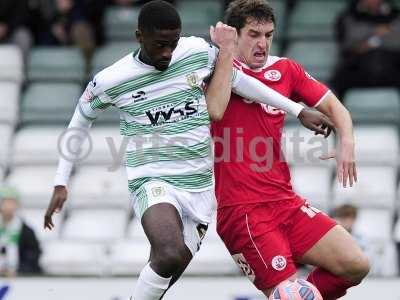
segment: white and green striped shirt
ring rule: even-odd
[[[81,114],[90,120],[95,119],[100,111],[112,105],[119,109],[120,115],[120,134],[130,138],[126,154],[127,173],[130,191],[134,192],[145,182],[156,179],[165,181],[179,188],[191,191],[201,191],[211,189],[213,185],[212,171],[213,163],[211,149],[210,122],[203,89],[204,81],[211,75],[217,54],[217,49],[201,38],[193,37],[182,37],[174,51],[170,65],[165,71],[159,71],[154,68],[139,61],[138,52],[132,53],[97,74],[89,85],[81,99],[79,105]]]

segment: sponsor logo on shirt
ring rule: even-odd
[[[137,92],[133,94],[132,95],[133,100],[134,98],[133,102],[136,103],[147,99],[146,94],[144,91],[139,91]]]
[[[275,82],[280,80],[282,76],[280,72],[277,70],[268,70],[264,75],[265,79],[270,80],[268,81],[273,81]]]
[[[176,122],[182,119],[185,119],[189,117],[198,113],[198,106],[199,104],[194,101],[187,101],[186,103],[173,107],[167,105],[151,110],[145,112],[152,125],[160,125],[165,123],[169,123]]]
[[[287,262],[284,256],[278,255],[273,258],[271,263],[273,268],[278,271],[281,271],[285,269],[287,265]]]

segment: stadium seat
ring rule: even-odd
[[[22,54],[20,49],[17,46],[9,44],[11,45],[0,45],[0,58],[1,56],[0,65],[0,81],[13,81],[20,84],[24,80],[23,71],[24,67]]]
[[[287,14],[286,5],[286,1],[282,0],[271,0],[273,1],[269,1],[272,6],[274,11],[275,19],[276,25],[275,23],[274,40],[274,44],[276,41],[280,41],[285,38],[286,30],[286,18]]]
[[[285,54],[286,57],[293,59],[301,64],[308,73],[316,79],[323,82],[328,82],[330,78],[337,59],[337,48],[335,43],[330,41],[297,41],[290,44]]]
[[[87,209],[83,210],[70,210],[70,216],[66,219],[63,227],[62,238],[65,239],[77,241],[98,242],[108,242],[121,240],[123,238],[127,221],[127,214],[126,210],[120,209]]]
[[[99,244],[76,242],[61,240],[56,240],[43,244],[43,255],[41,260],[41,264],[46,274],[51,275],[92,275],[99,276],[103,274],[105,270],[105,264],[106,260],[105,251],[105,247]]]
[[[319,156],[328,154],[334,147],[334,140],[332,134],[326,139],[321,136],[315,136],[313,132],[303,127],[298,126],[285,126],[282,137],[282,148],[285,156],[288,162],[294,165],[319,165],[324,166],[329,165],[332,161],[320,161]]]
[[[364,251],[369,259],[370,265],[370,271],[368,275],[372,277],[391,277],[398,276],[398,259],[397,252],[395,244],[391,241],[387,241],[385,242],[373,242],[369,243]]]
[[[313,206],[326,212],[330,207],[329,198],[330,200],[331,181],[331,177],[332,173],[330,168],[325,166],[318,167],[302,166],[294,166],[291,170],[291,175],[293,188],[300,196],[304,198]]]
[[[142,226],[139,219],[135,217],[129,222],[127,230],[127,236],[126,234],[127,239],[130,239],[134,241],[143,242],[147,241],[147,238],[145,234]]]
[[[113,275],[138,275],[145,265],[147,264],[150,252],[150,243],[146,240],[140,240],[138,241],[133,239],[131,240],[124,240],[113,244],[110,248],[109,264],[111,273]]]
[[[53,190],[54,179],[56,172],[56,166],[20,166],[12,169],[6,180],[7,184],[15,187],[19,190],[21,197],[20,202],[23,208],[46,208],[49,203]]]
[[[219,1],[203,0],[205,1],[184,1],[179,1],[177,4],[177,8],[182,20],[182,36],[190,36],[192,35],[207,38],[209,37],[209,29],[210,25],[215,25],[217,21],[221,19],[222,9],[221,2]]]
[[[290,18],[289,21],[288,35],[290,39],[333,39],[334,35],[334,24],[338,15],[346,6],[346,1],[330,0],[321,1],[319,0],[304,0],[302,1],[298,1]]]
[[[363,89],[351,89],[345,94],[344,101],[346,106],[350,111],[355,124],[364,123],[390,123],[399,124],[400,120],[400,98],[397,89],[391,88],[367,88]]]
[[[16,124],[18,118],[19,102],[20,86],[18,83],[12,82],[0,81],[0,89],[2,97],[0,101],[0,123],[8,123],[13,126]]]
[[[0,185],[2,185],[5,177],[6,171],[5,167],[4,167],[0,165]]]
[[[130,203],[125,167],[120,167],[118,170],[110,171],[107,166],[85,166],[80,168],[71,183],[70,188],[70,200],[68,204],[71,208],[123,208],[128,208]]]
[[[239,270],[232,257],[221,240],[209,240],[205,238],[199,251],[195,256],[185,272],[185,274],[200,275],[227,275],[238,274]]]
[[[134,40],[135,36],[135,31],[137,28],[137,22],[139,11],[140,10],[136,8],[118,7],[108,7],[105,12],[105,33],[107,41],[119,41],[124,40],[129,41]]]
[[[44,218],[45,210],[44,208],[40,209],[36,209],[22,208],[20,214],[23,219],[34,231],[38,240],[45,243],[46,242],[58,239],[62,225],[62,221],[64,214],[64,209],[58,214],[54,214],[53,219],[55,226],[51,231],[43,228],[43,222]],[[47,196],[48,202],[50,201],[50,195]]]
[[[85,80],[85,64],[84,59],[79,49],[70,47],[38,47],[31,50],[28,62],[28,81],[44,81],[48,82],[55,81],[73,81],[79,83]]]
[[[21,109],[22,117],[22,123],[25,125],[39,125],[54,124],[67,127],[75,109],[78,100],[81,95],[82,90],[80,84],[70,83],[34,83],[29,85],[24,95]]]
[[[394,228],[393,237],[396,242],[400,243],[400,219],[398,219],[396,223]]]
[[[396,195],[397,169],[390,166],[358,166],[358,182],[351,188],[344,188],[338,183],[337,179],[335,180],[334,191],[334,205],[337,206],[346,203],[352,203],[359,207],[372,208],[382,208],[393,209]]]
[[[0,136],[2,140],[0,144],[0,166],[6,167],[9,163],[10,157],[11,146],[13,135],[13,127],[8,124],[0,124]]]
[[[354,130],[356,145],[356,158],[359,163],[378,165],[384,164],[392,166],[393,165],[397,165],[399,156],[399,142],[398,131],[395,126],[356,126]]]
[[[53,165],[57,164],[59,158],[58,143],[60,138],[65,130],[65,127],[51,127],[29,126],[30,127],[25,127],[16,133],[14,140],[12,155],[13,153],[12,162],[13,165],[43,165],[41,164],[49,165]]]
[[[386,209],[359,209],[356,222],[354,228],[354,233],[366,239],[369,243],[378,242],[384,242],[391,241],[392,239],[393,211]]]
[[[132,41],[128,42],[117,42],[109,43],[97,49],[95,53],[92,61],[91,74],[93,76],[100,71],[116,62],[128,54],[133,52],[140,47],[136,42]]]

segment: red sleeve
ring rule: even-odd
[[[318,105],[325,97],[329,90],[325,85],[315,79],[309,74],[308,74],[300,64],[294,61],[289,60],[293,83],[293,88],[292,92],[291,99],[296,101],[305,103],[308,107],[314,107]]]

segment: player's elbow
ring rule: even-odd
[[[218,121],[222,120],[224,113],[225,112],[221,109],[210,109],[208,112],[211,120],[214,121]]]

